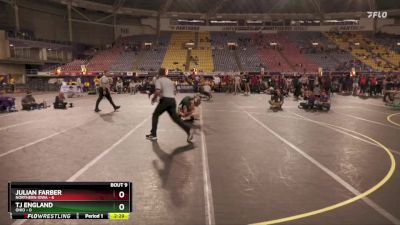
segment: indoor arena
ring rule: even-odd
[[[0,197],[0,225],[206,225],[279,224],[304,225],[400,225],[400,0],[390,0],[105,0],[0,0]]]

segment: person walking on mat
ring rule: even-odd
[[[179,116],[176,109],[177,107],[175,99],[175,88],[174,84],[170,79],[166,77],[169,71],[164,68],[160,68],[159,73],[160,78],[155,81],[155,92],[151,101],[153,105],[159,96],[160,96],[159,102],[156,108],[153,113],[152,120],[152,128],[150,134],[146,135],[146,139],[151,140],[157,140],[157,128],[159,116],[163,114],[166,110],[173,121],[178,125],[186,132],[187,136],[187,141],[190,142],[193,138],[193,128],[183,122],[183,121]]]
[[[98,90],[99,95],[98,99],[97,99],[95,108],[95,112],[99,112],[101,111],[99,108],[99,104],[103,98],[104,97],[108,98],[107,99],[113,107],[115,111],[121,107],[116,105],[115,105],[111,97],[110,90],[110,80],[106,75],[106,73],[104,73],[99,82],[99,92]]]

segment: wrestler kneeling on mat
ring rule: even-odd
[[[178,112],[182,119],[182,120],[187,121],[199,120],[199,114],[197,108],[201,103],[201,98],[196,96],[196,97],[187,96],[183,98],[179,104],[178,108]]]

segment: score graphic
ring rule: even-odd
[[[8,185],[8,197],[9,203],[8,210],[12,219],[106,219],[125,220],[129,218],[129,213],[132,212],[132,182],[10,182]]]

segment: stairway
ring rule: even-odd
[[[295,67],[291,64],[287,58],[282,52],[283,51],[279,51],[278,49],[278,51],[281,56],[290,67],[293,71],[296,71]]]
[[[199,47],[199,32],[195,32],[194,48],[194,49],[198,49]]]
[[[185,66],[185,70],[186,72],[190,70],[191,68],[190,69],[190,64],[191,50],[189,49],[188,48],[187,53]]]
[[[243,71],[243,68],[240,61],[238,54],[236,50],[233,50],[231,53],[233,54],[235,61],[240,71]]]
[[[142,64],[144,56],[144,52],[142,50],[136,57],[136,58],[135,62],[133,66],[133,70],[138,70],[140,69],[139,66],[140,65]]]

